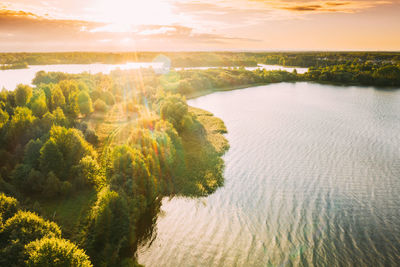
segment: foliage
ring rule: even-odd
[[[130,256],[126,253],[133,249],[134,236],[133,233],[133,222],[129,212],[127,200],[125,197],[120,196],[120,194],[105,187],[99,192],[97,200],[91,211],[87,226],[85,241],[85,246],[95,265],[102,266],[116,266],[125,255]]]
[[[88,93],[85,91],[81,91],[78,95],[78,103],[80,111],[81,114],[88,115],[89,113],[93,112],[92,102],[90,97]]]
[[[107,105],[103,100],[99,99],[97,99],[94,103],[94,109],[99,112],[106,112],[107,110]]]
[[[0,129],[6,124],[9,118],[9,116],[7,112],[8,111],[5,111],[0,108]]]
[[[61,237],[61,230],[56,224],[45,220],[35,214],[30,212],[18,211],[15,215],[7,220],[4,224],[0,234],[0,264],[3,266],[9,266],[22,265],[24,258],[24,246],[33,241],[46,237]]]
[[[162,96],[158,101],[157,105],[157,109],[159,113],[161,118],[170,122],[173,124],[174,128],[178,130],[178,132],[182,132],[184,129],[189,128],[193,124],[193,120],[192,116],[188,112],[188,106],[183,98],[179,95],[175,95],[167,94],[166,96]]]
[[[388,86],[400,86],[400,65],[376,65],[372,63],[354,64],[347,64],[330,66],[326,67],[312,68],[309,72],[304,75],[307,80],[345,84],[358,84],[365,85]]]
[[[10,218],[18,211],[19,207],[19,203],[15,198],[9,197],[2,193],[0,193],[0,212],[2,220],[6,221],[6,220]]]
[[[31,109],[33,113],[36,117],[42,118],[43,116],[48,110],[45,96],[43,96],[36,98],[31,104]]]
[[[15,100],[17,105],[20,106],[25,106],[29,101],[32,96],[32,89],[30,86],[26,85],[19,84],[15,90]]]
[[[64,108],[66,102],[65,99],[64,95],[60,87],[58,85],[54,87],[53,88],[51,94],[51,103],[52,109],[60,108]]]
[[[32,111],[26,107],[17,107],[14,112],[14,114],[11,119],[8,130],[8,136],[9,140],[15,143],[20,142],[18,143],[25,144],[33,137],[36,130],[35,127],[36,117],[32,115]]]
[[[80,249],[74,244],[67,240],[53,237],[46,237],[39,240],[34,241],[26,245],[25,248],[26,265],[31,267],[54,266],[54,267],[71,266],[88,267],[92,265],[88,257],[82,249]]]

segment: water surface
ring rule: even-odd
[[[118,64],[103,64],[99,63],[89,64],[70,64],[48,65],[31,65],[26,69],[20,69],[0,70],[0,89],[5,88],[9,90],[14,90],[18,84],[26,84],[30,85],[36,73],[40,71],[53,72],[63,72],[67,73],[76,74],[84,72],[88,72],[93,74],[100,73],[109,74],[113,70],[119,69],[124,70],[130,69],[147,68],[152,67],[156,69],[162,67],[161,63],[131,62],[132,63]]]
[[[139,262],[148,266],[399,266],[400,255],[400,92],[357,87],[341,87],[308,83],[282,83],[226,92],[219,92],[189,101],[191,105],[209,110],[224,120],[229,132],[226,136],[232,146],[225,156],[225,185],[209,197],[198,199],[176,198],[164,200],[151,238],[142,244],[138,252]]]

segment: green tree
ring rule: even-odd
[[[42,193],[44,189],[45,183],[46,182],[45,177],[41,172],[32,168],[30,171],[25,183],[23,185],[25,193],[27,194]]]
[[[98,198],[90,213],[87,228],[85,240],[85,248],[96,266],[117,266],[121,259],[121,255],[125,255],[128,251],[132,251],[134,243],[133,228],[133,223],[130,218],[128,206],[126,199],[116,192],[111,191],[105,186],[98,194]]]
[[[33,127],[36,117],[32,115],[32,111],[25,107],[16,107],[14,115],[11,119],[8,133],[10,140],[17,141],[22,144],[25,144],[30,138],[33,132]]]
[[[65,165],[67,169],[71,168],[75,165],[78,165],[81,159],[86,156],[91,156],[96,159],[96,153],[93,148],[84,138],[82,133],[77,129],[72,128],[68,129],[58,126],[53,126],[50,132],[50,136],[54,141],[56,143],[59,150],[62,153]]]
[[[107,111],[107,107],[106,103],[102,100],[101,99],[97,99],[94,103],[94,108],[96,111],[103,112]]]
[[[15,198],[6,196],[4,193],[0,193],[0,214],[3,220],[5,221],[13,216],[18,211],[19,207],[19,203]]]
[[[62,184],[56,175],[52,171],[48,173],[47,178],[44,185],[43,192],[46,197],[51,198],[57,196],[61,191]]]
[[[111,106],[115,104],[115,99],[112,93],[108,91],[103,91],[105,92],[101,92],[100,98],[109,106]]]
[[[25,245],[33,241],[46,237],[54,237],[61,238],[61,229],[53,222],[47,221],[35,214],[30,212],[18,211],[15,215],[7,220],[4,224],[0,234],[0,266],[22,266],[24,257],[23,253]]]
[[[191,120],[188,110],[188,106],[185,100],[179,95],[175,95],[167,94],[159,99],[158,103],[158,107],[159,113],[162,119],[166,120],[172,123],[175,128],[178,132],[182,132],[186,128],[187,124],[187,120]]]
[[[47,107],[46,100],[45,96],[41,96],[37,98],[36,98],[31,105],[31,110],[32,110],[34,115],[40,118],[48,111]]]
[[[15,92],[15,100],[17,105],[20,106],[25,106],[29,101],[32,96],[32,89],[30,86],[26,85],[19,84],[16,89]]]
[[[9,118],[9,116],[7,112],[8,111],[5,111],[0,108],[0,129],[6,124]]]
[[[88,155],[88,156],[83,157],[80,161],[78,167],[79,171],[79,175],[81,179],[85,181],[85,183],[94,185],[98,187],[99,187],[105,183],[104,178],[101,173],[101,169],[97,161],[93,157]]]
[[[93,112],[92,101],[89,95],[86,91],[81,91],[78,95],[78,103],[81,115],[82,114],[87,115],[92,112]]]
[[[32,267],[64,267],[68,266],[85,267],[91,267],[92,265],[88,257],[83,250],[78,248],[75,244],[67,240],[52,237],[52,238],[45,237],[39,240],[34,241],[30,243],[25,246],[25,256],[27,259],[25,262],[27,266]]]
[[[59,107],[54,110],[53,111],[52,113],[48,112],[44,115],[40,122],[43,130],[46,132],[50,130],[53,125],[62,126],[66,126],[68,125],[68,121],[64,114],[63,110]]]
[[[33,139],[29,141],[25,148],[24,153],[24,163],[29,165],[33,168],[39,169],[39,165],[40,151],[43,145],[43,142],[39,139],[33,140]]]
[[[50,138],[43,146],[40,151],[40,168],[46,173],[52,171],[53,171],[58,174],[64,171],[64,166],[63,162],[64,160],[63,155],[59,149],[58,146],[54,140],[54,139]]]
[[[57,85],[53,87],[51,94],[51,105],[53,109],[55,109],[59,107],[62,108],[65,106],[65,98],[61,89],[58,85]]]

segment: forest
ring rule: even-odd
[[[363,63],[380,64],[400,64],[400,52],[123,52],[119,53],[93,52],[54,52],[52,53],[0,53],[0,64],[2,68],[21,68],[30,65],[71,64],[88,64],[93,63],[116,64],[121,64],[129,62],[151,62],[158,58],[156,56],[162,55],[170,60],[172,67],[226,67],[257,66],[257,64],[266,64],[287,66],[308,67],[323,67],[335,65]]]
[[[13,91],[2,91],[0,97],[0,159],[0,215],[0,266],[43,266],[57,258],[65,266],[73,265],[86,266],[137,266],[134,258],[137,242],[152,230],[141,227],[148,219],[147,228],[151,227],[162,197],[178,195],[191,196],[202,196],[212,193],[223,184],[223,161],[221,157],[229,146],[222,134],[227,132],[223,122],[208,112],[188,107],[185,98],[178,94],[162,90],[161,82],[153,71],[146,73],[138,71],[118,71],[108,75],[48,73],[39,72],[34,80],[35,87],[20,85]]]
[[[121,64],[129,62],[150,62],[157,60],[157,56],[161,54],[170,60],[172,67],[204,67],[211,66],[215,67],[230,66],[257,66],[256,58],[250,53],[217,52],[213,53],[209,52],[137,52],[114,53],[86,52],[60,52],[58,53],[0,53],[0,65],[4,68],[11,66],[43,65],[58,64],[89,64],[93,63],[116,64]]]

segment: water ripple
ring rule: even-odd
[[[191,100],[191,105],[209,110],[224,120],[229,131],[227,135],[231,148],[225,157],[225,186],[209,197],[200,199],[175,198],[163,201],[162,210],[164,215],[158,217],[156,235],[153,241],[144,242],[138,250],[139,261],[147,266],[399,266],[400,256],[400,92],[386,92],[368,88],[352,87],[346,88],[308,83],[283,83],[227,92],[221,92]]]

